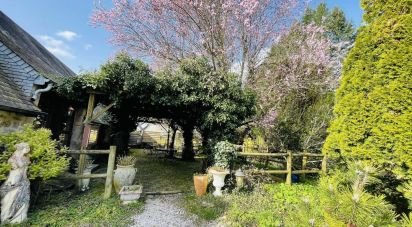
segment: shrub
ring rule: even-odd
[[[44,180],[58,175],[65,170],[69,163],[69,159],[59,154],[56,150],[57,142],[51,139],[51,131],[43,128],[37,130],[30,126],[24,126],[23,130],[4,135],[0,135],[0,144],[6,144],[6,150],[0,156],[0,180],[5,180],[11,167],[7,162],[8,160],[15,151],[15,145],[24,142],[28,143],[30,147],[29,158],[30,156],[30,163],[28,171],[28,175],[29,179],[40,179]]]
[[[331,175],[321,177],[318,187],[318,200],[313,200],[309,203],[302,203],[300,207],[292,214],[303,214],[301,221],[315,221],[317,224],[322,223],[328,226],[388,226],[394,224],[396,216],[391,205],[386,202],[383,196],[375,196],[369,193],[364,190],[365,186],[372,182],[378,180],[373,176],[375,169],[355,163],[349,169],[339,170],[335,170]],[[320,208],[321,213],[316,213],[311,217],[305,216],[305,212],[308,209],[304,207]],[[295,218],[294,220],[300,220]]]
[[[345,61],[341,84],[336,94],[336,104],[334,109],[335,117],[329,129],[329,133],[322,151],[328,153],[330,157],[349,159],[362,160],[374,166],[381,166],[386,170],[392,172],[400,179],[412,179],[412,153],[412,91],[412,65],[410,61],[412,57],[412,17],[410,4],[409,0],[369,1],[365,0],[361,2],[365,11],[364,20],[365,26],[361,27],[353,47]]]
[[[227,220],[230,225],[241,226],[358,226],[392,226],[397,224],[395,220],[395,215],[391,205],[385,202],[383,196],[375,196],[369,193],[365,192],[364,188],[369,182],[373,182],[375,178],[371,176],[373,168],[358,166],[351,166],[351,169],[339,170],[334,171],[332,175],[322,176],[317,185],[301,184],[296,184],[291,186],[283,184],[267,185],[256,190],[249,194],[245,193],[232,194],[228,198],[230,205],[226,214]],[[405,223],[409,220],[405,217]]]
[[[228,199],[230,205],[226,214],[227,220],[231,225],[238,226],[280,226],[284,224],[287,215],[291,207],[299,203],[301,198],[312,197],[316,194],[316,187],[311,185],[306,185],[298,184],[291,186],[284,184],[275,184],[271,185],[261,185],[252,192],[250,193],[236,193],[229,196]]]

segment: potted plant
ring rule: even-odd
[[[133,156],[122,156],[118,158],[117,163],[117,167],[114,174],[113,180],[114,184],[114,188],[118,194],[123,186],[128,186],[132,185],[136,175],[137,170],[135,167],[136,158]]]
[[[197,196],[202,196],[206,194],[207,187],[208,183],[208,175],[206,174],[199,173],[195,173],[193,177],[195,190]]]
[[[218,142],[214,148],[214,167],[209,168],[208,172],[213,175],[213,185],[216,189],[213,195],[216,196],[221,196],[222,192],[221,190],[224,185],[224,181],[227,174],[229,174],[233,162],[236,156],[235,146],[227,141]]]

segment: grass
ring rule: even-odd
[[[137,156],[136,169],[137,167],[136,182],[143,185],[143,191],[148,192],[172,191],[191,192],[194,190],[193,179],[193,173],[198,172],[201,166],[200,162],[186,162],[175,159],[171,160],[154,155],[149,155],[145,153],[140,149],[131,150],[131,155]]]
[[[185,210],[190,213],[194,214],[203,219],[209,221],[214,220],[222,216],[226,209],[227,204],[222,197],[215,197],[211,194],[208,194],[202,197],[198,197],[193,193],[184,196],[183,203]]]
[[[22,226],[126,226],[132,222],[131,217],[141,212],[144,204],[143,200],[127,206],[122,205],[118,196],[113,194],[111,198],[104,200],[102,197],[104,190],[104,179],[95,179],[91,181],[91,190],[84,193],[78,193],[73,191],[69,191],[53,194],[49,197],[45,195],[39,197],[36,203],[29,208],[28,221]],[[155,155],[149,155],[138,149],[133,149],[130,154],[137,158],[136,164],[137,172],[135,182],[143,185],[144,192],[169,191],[180,191],[193,193],[194,189],[193,182],[193,173],[198,171],[202,165],[198,162],[185,162],[178,160],[171,160],[160,158]],[[216,204],[212,197],[206,199],[204,203],[190,195],[186,195],[184,200],[189,201],[188,205],[199,208],[197,214],[201,217],[207,219],[216,217],[215,211],[212,211],[214,205],[209,207],[207,204]],[[201,214],[202,205],[207,212]]]
[[[136,168],[138,169],[136,179],[137,182],[143,185],[144,191],[148,192],[159,191],[180,191],[185,192],[182,201],[182,205],[188,213],[191,213],[196,215],[202,219],[207,221],[214,220],[221,216],[224,212],[227,206],[226,202],[221,198],[217,198],[210,194],[202,197],[197,197],[194,192],[193,177],[193,173],[199,172],[201,166],[201,162],[185,162],[178,160],[172,160],[161,158],[155,155],[149,155],[143,152],[143,150],[137,149],[132,150],[131,154],[137,157]]]
[[[51,195],[50,198],[39,198],[36,204],[31,207],[28,216],[28,221],[22,225],[25,226],[109,226],[126,226],[132,222],[131,217],[136,214],[142,211],[144,202],[140,201],[136,203],[128,205],[122,205],[118,196],[113,196],[105,201],[102,197],[104,190],[104,183],[91,182],[91,190],[87,192],[79,194],[71,194],[68,192],[63,192]]]

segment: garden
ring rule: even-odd
[[[409,0],[372,1],[362,0],[363,22],[359,28],[354,27],[340,8],[329,9],[323,2],[314,8],[307,7],[304,1],[177,1],[129,1],[115,0],[111,8],[96,6],[91,18],[92,24],[109,32],[113,43],[126,48],[94,71],[83,72],[79,76],[63,78],[53,89],[75,106],[85,108],[82,149],[72,149],[53,139],[51,131],[36,124],[24,126],[21,130],[0,135],[1,224],[20,224],[24,226],[341,226],[357,227],[370,226],[412,226],[412,26],[412,6]],[[129,145],[130,135],[140,122],[166,125],[169,129],[165,146]],[[108,136],[89,144],[94,127],[99,123]],[[175,137],[178,131],[182,137],[182,149],[177,149]],[[148,63],[137,56],[152,56]],[[96,103],[105,105],[95,112]]]

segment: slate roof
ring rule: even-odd
[[[6,77],[2,71],[0,71],[0,109],[15,112],[21,113],[25,115],[34,116],[41,114],[41,110],[32,103],[28,97],[22,94],[14,82],[10,80]]]
[[[54,82],[59,82],[63,77],[72,76],[76,74],[64,64],[36,40],[8,17],[0,10],[0,110],[9,111],[31,116],[35,116],[41,114],[45,114],[35,105],[30,101],[30,97],[33,93],[35,87],[45,85],[48,79]]]
[[[0,41],[2,42],[10,49],[31,66],[39,73],[43,76],[53,81],[59,80],[59,77],[68,76],[73,76],[76,74],[64,64],[51,53],[34,38],[15,23],[0,10]]]

